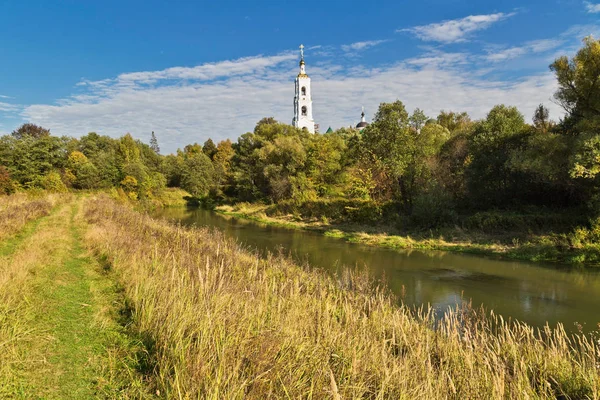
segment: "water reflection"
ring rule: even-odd
[[[595,329],[600,321],[600,274],[594,271],[510,261],[501,261],[475,256],[433,251],[411,251],[401,252],[349,243],[338,239],[328,238],[316,233],[266,226],[252,222],[227,218],[202,209],[187,210],[178,208],[158,211],[157,216],[178,220],[183,224],[216,227],[246,246],[262,253],[282,251],[301,263],[305,263],[334,272],[346,267],[367,268],[374,277],[383,278],[394,293],[401,295],[406,304],[418,306],[429,303],[440,312],[463,301],[471,301],[474,307],[482,306],[504,316],[524,321],[537,326],[542,326],[548,321],[552,326],[561,321],[568,330],[574,330],[574,322],[582,324],[585,330]]]

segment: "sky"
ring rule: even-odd
[[[91,131],[117,138],[127,132],[147,143],[154,130],[164,154],[191,143],[236,138],[252,129],[262,117],[270,116],[289,124],[293,116],[294,80],[298,72],[299,45],[304,43],[307,72],[312,80],[313,115],[321,130],[357,124],[363,105],[369,121],[381,102],[403,101],[409,113],[418,107],[434,118],[441,110],[466,111],[474,118],[483,118],[495,104],[516,105],[529,121],[536,106],[543,102],[557,121],[564,113],[551,99],[557,85],[548,64],[561,55],[573,56],[586,35],[600,36],[600,3],[576,0],[467,1],[463,0],[376,1],[329,0],[311,1],[155,1],[0,0],[0,134],[7,134],[26,121],[48,127],[53,134],[79,137]]]

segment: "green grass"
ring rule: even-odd
[[[26,269],[28,274],[12,275],[14,284],[20,284],[19,293],[6,298],[9,307],[0,311],[0,316],[15,327],[9,353],[4,355],[0,391],[1,397],[63,399],[114,398],[150,398],[141,369],[142,359],[147,358],[143,344],[129,333],[121,314],[125,304],[122,290],[116,283],[113,276],[93,258],[88,256],[82,242],[81,229],[77,221],[78,204],[72,201],[53,212],[50,216],[31,222],[19,233],[2,243],[3,255],[9,257],[8,269]],[[40,246],[42,251],[36,251],[32,246]]]

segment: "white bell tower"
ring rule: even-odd
[[[305,128],[311,133],[315,133],[315,125],[312,113],[312,105],[310,79],[306,73],[303,50],[304,46],[300,44],[300,50],[301,58],[299,66],[300,66],[300,71],[295,81],[294,115],[292,125],[301,129]]]

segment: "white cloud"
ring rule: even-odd
[[[390,40],[372,40],[370,41],[366,41],[356,42],[349,45],[343,45],[342,44],[341,49],[346,52],[355,51],[359,51],[367,49],[389,41]]]
[[[564,44],[564,40],[554,39],[543,39],[541,40],[530,41],[521,46],[518,46],[501,49],[495,48],[488,50],[488,53],[485,59],[490,62],[501,62],[520,57],[527,54],[536,53],[544,53],[555,49]]]
[[[600,13],[600,3],[598,4],[591,3],[586,1],[584,3],[586,7],[586,11],[589,13]]]
[[[397,32],[410,32],[422,40],[427,41],[432,41],[446,43],[456,43],[466,41],[470,34],[474,32],[486,29],[495,23],[515,15],[515,13],[497,13],[485,15],[473,15],[460,19],[450,20],[404,29],[397,30]]]
[[[234,140],[243,133],[252,130],[256,122],[267,115],[289,124],[292,117],[293,80],[297,72],[297,56],[286,53],[273,56],[258,57],[200,65],[192,68],[170,68],[165,70],[123,74],[114,79],[91,82],[77,88],[84,92],[53,104],[37,104],[26,107],[22,113],[23,119],[48,127],[57,135],[80,136],[92,131],[117,137],[127,132],[144,141],[149,140],[151,131],[156,131],[162,149],[170,152],[189,143],[230,138]],[[492,80],[484,76],[487,71],[484,67],[464,67],[475,56],[464,53],[445,53],[433,50],[421,56],[392,64],[370,68],[352,63],[341,65],[336,57],[315,65],[308,60],[308,72],[312,78],[315,117],[322,130],[355,124],[359,120],[361,106],[365,105],[368,115],[374,115],[379,103],[401,99],[409,109],[420,107],[434,117],[441,109],[467,111],[475,118],[483,117],[494,104],[503,103],[515,105],[528,117],[540,102],[548,102],[555,89],[554,77],[547,72],[512,81]],[[548,103],[555,118],[561,110]]]
[[[4,102],[0,102],[0,112],[15,112],[19,110],[19,107],[13,104],[6,103]],[[3,98],[7,98],[9,97],[4,97],[3,95]]]

